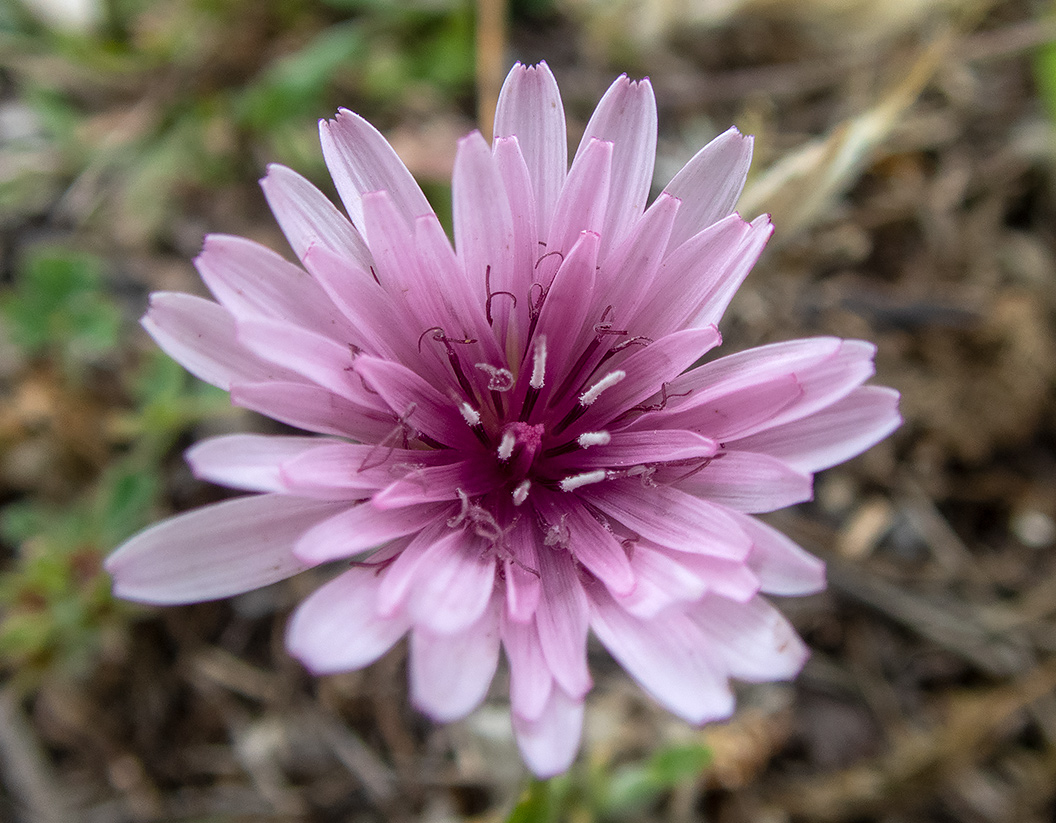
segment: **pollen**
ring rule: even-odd
[[[607,479],[607,472],[602,469],[592,471],[570,476],[561,480],[559,485],[562,491],[569,492],[584,486],[601,482]]]
[[[579,398],[580,406],[587,407],[593,404],[598,398],[602,392],[622,381],[626,376],[626,372],[621,370],[617,370],[607,374],[582,394]]]

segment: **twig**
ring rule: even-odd
[[[504,73],[506,33],[506,0],[477,0],[476,53],[476,68],[478,99],[478,118],[481,130],[486,139],[490,140],[493,132],[494,114]]]
[[[0,774],[5,785],[24,809],[24,819],[33,823],[61,823],[71,819],[63,800],[65,794],[53,772],[47,757],[28,722],[13,690],[9,686],[0,692]]]

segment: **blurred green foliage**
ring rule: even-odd
[[[1056,43],[1050,43],[1038,48],[1034,56],[1034,72],[1038,93],[1046,113],[1051,121],[1056,125]]]
[[[114,630],[126,607],[111,598],[109,578],[102,571],[102,558],[119,541],[147,523],[158,498],[159,484],[157,472],[145,472],[131,462],[114,464],[86,497],[59,506],[29,500],[11,504],[0,511],[0,539],[19,548],[13,567],[0,576],[0,605],[4,606],[0,626],[0,661],[5,669],[15,669],[23,679],[34,679],[49,670],[59,670],[63,675],[81,676],[89,673],[102,644],[105,632]]]
[[[118,343],[121,317],[119,310],[108,298],[104,290],[102,261],[89,254],[57,248],[39,248],[31,251],[21,268],[13,291],[0,297],[0,312],[12,342],[30,356],[47,355],[60,363],[69,375],[74,376],[89,362],[115,349]]]
[[[164,512],[163,464],[179,436],[200,420],[224,413],[230,406],[226,394],[195,379],[156,349],[127,366],[127,354],[118,351],[125,325],[118,305],[108,290],[103,260],[80,250],[51,246],[30,249],[16,272],[15,286],[0,296],[0,314],[7,336],[25,359],[57,366],[48,372],[59,384],[55,393],[60,402],[72,402],[85,389],[89,377],[103,369],[117,370],[120,396],[108,399],[126,410],[113,416],[114,425],[105,426],[106,417],[95,421],[96,436],[109,447],[110,459],[95,478],[71,499],[56,501],[32,492],[0,508],[0,541],[14,549],[12,558],[0,576],[0,671],[15,672],[27,687],[49,671],[77,677],[89,674],[107,638],[119,632],[134,608],[114,600],[101,561],[116,546]]]
[[[525,790],[505,823],[561,823],[570,819],[583,823],[616,823],[627,820],[650,818],[650,808],[680,784],[698,779],[713,760],[710,749],[699,743],[663,745],[642,761],[617,765],[597,762],[575,766],[567,774],[545,781],[533,781]]]
[[[58,160],[53,174],[73,181],[82,198],[75,206],[77,220],[114,231],[123,242],[143,243],[165,237],[166,224],[188,192],[257,178],[267,162],[284,162],[321,181],[325,177],[315,124],[342,105],[369,110],[374,121],[383,123],[410,105],[414,110],[472,106],[474,59],[474,4],[472,0],[309,0],[111,0],[102,4],[103,20],[80,31],[49,29],[16,2],[0,15],[0,66],[14,78],[22,97],[34,110],[41,136]],[[5,200],[4,183],[0,183],[0,214],[18,206]],[[28,196],[27,185],[19,185],[6,200]]]

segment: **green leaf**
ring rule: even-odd
[[[701,744],[669,745],[658,750],[645,762],[626,766],[616,770],[608,779],[600,796],[599,804],[602,815],[611,819],[622,818],[641,811],[664,793],[684,781],[694,779],[711,763],[711,750]]]
[[[0,298],[0,311],[7,322],[12,341],[31,354],[53,353],[65,362],[75,363],[114,350],[118,344],[121,314],[103,291],[102,262],[95,256],[73,250],[55,247],[33,249],[24,261],[18,274],[14,291]]]
[[[1034,56],[1033,65],[1036,85],[1040,98],[1051,121],[1056,124],[1056,43],[1047,43],[1037,49]]]
[[[344,66],[360,61],[366,53],[366,38],[354,22],[334,26],[322,32],[303,49],[282,59],[270,66],[258,80],[246,90],[236,104],[239,120],[248,128],[265,134],[281,125],[321,116],[327,90],[334,75]]]
[[[549,781],[539,780],[533,780],[526,788],[506,820],[506,823],[557,823],[557,811]]]
[[[668,786],[673,786],[682,781],[699,775],[712,761],[712,752],[708,747],[700,744],[686,744],[661,749],[654,754],[649,765],[651,772],[658,781]]]
[[[155,466],[141,467],[128,460],[111,468],[101,481],[96,506],[98,511],[100,543],[107,546],[115,545],[147,525],[160,495],[161,482]]]

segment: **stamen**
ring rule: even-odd
[[[529,313],[529,326],[527,338],[531,340],[534,334],[541,310],[543,304],[547,296],[548,288],[540,283],[533,283],[529,288],[528,293],[529,303],[528,307]],[[539,288],[539,296],[536,301],[532,302],[532,290],[537,287]]]
[[[448,519],[447,524],[449,528],[455,528],[463,523],[466,519],[470,511],[472,505],[468,496],[462,488],[457,488],[456,492],[461,503],[461,509],[458,514]]]
[[[529,383],[530,387],[538,390],[542,388],[544,384],[547,353],[546,340],[545,334],[536,339],[534,346],[532,375]]]
[[[480,413],[467,402],[460,403],[459,409],[466,423],[471,427],[476,427],[481,425],[481,418]]]
[[[413,430],[408,421],[417,408],[417,403],[411,402],[402,416],[398,417],[394,428],[383,438],[368,451],[358,469],[361,472],[383,465],[397,448],[396,444],[402,440],[402,448],[407,449],[409,437]]]
[[[512,300],[513,304],[512,308],[516,309],[517,301],[516,296],[512,293],[508,291],[492,291],[490,282],[491,268],[490,264],[486,266],[485,276],[486,300],[485,308],[486,312],[486,318],[489,325],[493,325],[492,307],[492,303],[495,296],[502,295],[506,296]]]
[[[604,311],[598,323],[594,324],[594,330],[597,335],[624,335],[628,334],[628,330],[618,330],[613,328],[613,322],[607,320],[608,316],[613,312],[613,305],[608,305]]]
[[[544,536],[544,546],[551,547],[556,545],[566,550],[570,545],[571,539],[570,531],[567,525],[567,515],[562,513],[559,523],[555,525],[549,525]]]
[[[552,251],[546,253],[539,257],[535,265],[536,270],[542,262],[549,257],[556,255],[560,261],[563,261],[564,257],[561,251]]]
[[[664,410],[671,398],[683,397],[688,396],[691,392],[687,392],[668,394],[668,382],[663,382],[660,388],[661,398],[660,402],[655,404],[641,404],[632,408],[629,412],[638,411],[645,413]]]
[[[520,422],[527,422],[533,410],[545,381],[547,351],[545,335],[541,335],[535,339],[533,346],[533,360],[532,373],[529,381],[529,385],[519,417]]]
[[[584,486],[604,481],[607,477],[607,472],[602,469],[592,471],[570,476],[561,480],[559,485],[562,491],[569,492]]]
[[[579,446],[585,449],[595,445],[608,445],[611,440],[611,435],[606,431],[598,431],[596,432],[586,432],[581,434],[577,439]]]
[[[626,372],[621,370],[616,370],[608,374],[592,386],[580,396],[579,401],[580,405],[586,407],[592,405],[603,391],[621,382],[626,376]]]
[[[510,459],[513,453],[514,448],[516,444],[516,437],[513,431],[507,430],[503,435],[497,451],[499,459],[504,461]]]
[[[504,392],[508,391],[514,386],[514,378],[512,372],[507,369],[493,366],[486,363],[476,363],[475,368],[485,373],[489,376],[489,380],[487,388],[491,391]]]
[[[513,490],[512,495],[513,502],[515,506],[520,506],[527,500],[531,484],[530,480],[526,478]]]

